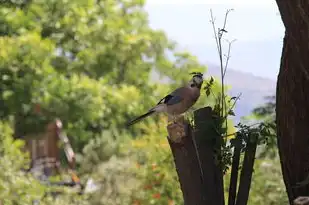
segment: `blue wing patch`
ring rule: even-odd
[[[164,104],[170,100],[173,96],[172,95],[168,95],[166,96],[160,100],[157,104],[158,105],[163,103]]]
[[[179,103],[183,100],[183,98],[179,96],[172,96],[170,99],[165,102],[165,104],[169,105],[173,105]]]
[[[158,102],[157,105],[162,104],[173,105],[178,103],[182,101],[183,99],[183,98],[179,96],[167,95]]]

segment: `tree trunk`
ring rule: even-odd
[[[276,102],[277,138],[283,176],[290,203],[291,205],[293,200],[299,196],[309,196],[309,185],[297,187],[297,183],[304,181],[309,173],[309,4],[308,0],[276,0],[284,24],[286,29],[284,40],[280,69],[278,77],[277,88]]]

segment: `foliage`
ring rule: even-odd
[[[148,24],[147,14],[144,9],[144,1],[136,0],[105,1],[55,0],[47,1],[33,0],[31,1],[5,1],[0,7],[0,107],[0,117],[3,121],[14,119],[13,131],[5,122],[0,124],[0,151],[2,159],[0,163],[0,199],[5,199],[2,204],[30,204],[36,199],[43,204],[182,204],[182,197],[172,156],[166,139],[161,137],[167,135],[164,124],[165,117],[155,116],[128,129],[123,126],[129,119],[146,111],[168,92],[188,80],[190,72],[203,72],[207,69],[193,56],[177,49],[177,44],[169,39],[162,31],[152,29]],[[45,186],[21,170],[29,163],[29,159],[20,149],[22,143],[18,140],[13,141],[11,137],[14,131],[17,137],[33,135],[44,130],[46,123],[56,118],[60,118],[75,150],[78,154],[79,171],[82,175],[83,183],[92,176],[101,189],[93,193],[81,196],[71,193],[71,189],[59,188],[65,193],[54,199],[49,196],[43,197],[46,192],[54,191],[54,187]],[[222,97],[227,89],[224,83],[210,77],[205,82],[206,87],[199,101],[193,109],[203,106],[221,107],[223,120],[219,132],[226,138],[233,138],[236,131],[233,123],[226,114],[233,115],[232,108],[236,98]],[[154,70],[161,78],[166,78],[172,83],[160,85],[149,80]],[[270,176],[256,175],[256,187],[263,187],[263,180],[279,180],[277,173],[274,178]],[[255,196],[261,189],[252,189],[252,204],[259,204]],[[267,196],[263,193],[257,197]]]
[[[160,97],[172,87],[168,85],[158,86],[148,82],[153,68],[161,75],[169,77],[173,81],[180,82],[187,79],[187,73],[197,69],[201,71],[206,70],[189,54],[174,50],[174,43],[169,40],[163,32],[154,30],[149,27],[146,13],[143,8],[144,2],[140,1],[68,1],[35,1],[24,1],[22,5],[12,1],[1,4],[0,11],[1,26],[0,31],[0,62],[1,118],[5,120],[13,118],[15,136],[20,137],[25,135],[30,136],[43,130],[46,123],[55,118],[61,119],[75,151],[81,154],[79,159],[81,171],[87,175],[92,174],[96,175],[96,167],[104,167],[103,162],[108,163],[112,155],[117,155],[119,147],[118,143],[133,135],[139,135],[143,132],[138,125],[131,130],[124,129],[125,122],[132,117],[147,110]],[[176,60],[171,62],[165,55],[169,51]],[[10,171],[13,177],[17,172]],[[20,182],[16,183],[16,187],[21,186]],[[21,158],[21,162],[28,163]]]
[[[127,158],[118,158],[114,156],[110,158],[107,162],[100,164],[93,173],[92,177],[93,177],[97,185],[101,189],[91,194],[90,195],[90,204],[99,205],[99,204],[110,205],[114,205],[131,204],[132,200],[132,194],[135,192],[139,192],[139,188],[140,182],[133,170],[135,164],[131,159]]]
[[[275,96],[267,96],[266,98],[265,96],[266,103],[256,108],[252,111],[252,115],[247,117],[247,120],[262,122],[264,125],[268,126],[269,130],[270,133],[268,135],[264,136],[266,146],[260,147],[259,152],[259,154],[262,158],[262,156],[274,158],[277,156],[277,140],[276,136],[275,107]]]
[[[0,122],[0,142],[1,140],[0,148],[1,158],[0,165],[1,169],[0,176],[0,198],[4,204],[15,204],[21,201],[25,204],[31,204],[31,201],[44,194],[44,189],[30,176],[20,170],[26,168],[28,157],[20,150],[23,145],[22,141],[14,141],[10,136],[12,133],[12,131],[7,123]]]
[[[32,205],[34,201],[40,200],[40,204],[46,205],[50,205],[56,203],[60,205],[69,204],[75,204],[74,200],[75,201],[78,199],[79,204],[85,204],[86,202],[84,199],[78,196],[74,193],[70,193],[69,189],[65,188],[59,189],[53,187],[49,187],[41,183],[30,174],[25,171],[28,169],[29,161],[28,154],[23,152],[22,150],[24,147],[24,142],[20,140],[13,140],[12,135],[12,130],[8,122],[0,122],[0,154],[1,158],[0,165],[1,169],[0,174],[0,202],[4,205],[20,205],[18,204]],[[46,196],[46,193],[54,192],[57,191],[61,191],[68,194],[61,195],[55,200],[50,196]]]
[[[139,189],[140,191],[134,194],[135,204],[179,204],[183,203],[182,195],[175,168],[174,162],[167,139],[163,133],[165,132],[165,123],[156,124],[152,123],[148,128],[144,127],[145,134],[142,139],[137,139],[132,142],[133,149],[132,149],[136,156],[138,175],[142,183]]]
[[[15,120],[15,136],[20,137],[42,131],[47,122],[59,117],[64,123],[64,127],[72,138],[73,146],[79,153],[91,138],[100,136],[103,129],[116,129],[119,137],[124,135],[124,123],[133,116],[148,109],[162,94],[154,84],[148,83],[151,73],[154,68],[159,75],[167,77],[173,81],[187,81],[188,73],[195,70],[204,71],[205,67],[199,64],[196,59],[189,54],[176,50],[174,42],[170,41],[162,31],[154,30],[149,27],[146,13],[143,8],[143,1],[79,1],[43,1],[35,0],[26,2],[22,5],[11,3],[1,5],[0,10],[2,23],[0,44],[2,48],[0,55],[1,93],[0,102],[4,109],[1,110],[1,117],[5,119],[13,116]],[[167,51],[175,60],[171,61],[166,56]],[[165,85],[165,93],[171,86]],[[138,128],[129,132],[136,134]],[[147,93],[154,93],[150,97]],[[131,97],[129,102],[127,96]]]
[[[127,120],[145,111],[167,92],[188,79],[188,74],[193,71],[205,72],[205,67],[199,64],[196,58],[187,53],[177,50],[174,42],[170,41],[162,31],[154,30],[149,27],[146,13],[143,8],[144,1],[77,1],[68,1],[60,0],[44,1],[35,0],[19,2],[8,1],[0,6],[0,43],[1,47],[0,56],[0,87],[1,93],[0,100],[1,108],[0,113],[3,120],[14,119],[14,136],[19,137],[25,136],[32,137],[38,132],[42,132],[47,123],[56,118],[60,118],[74,148],[78,153],[79,170],[86,176],[101,176],[98,170],[103,169],[105,178],[113,179],[113,175],[106,175],[116,162],[112,156],[119,155],[119,145],[128,138],[138,136],[144,133],[142,127],[149,123],[151,118],[129,130],[125,129],[124,125]],[[174,84],[162,86],[148,82],[154,69],[160,76],[169,78]],[[167,52],[174,60],[169,60],[166,56]],[[105,184],[113,185],[112,181],[107,180]],[[120,198],[117,194],[112,197]],[[28,160],[23,163],[28,164]]]
[[[259,204],[264,201],[266,205],[267,204],[271,205],[288,204],[288,200],[284,184],[282,178],[280,163],[278,158],[271,160],[263,158],[259,158],[256,162],[254,168],[255,172],[254,173],[251,187],[250,196],[248,204]]]
[[[86,173],[84,174],[90,173],[92,172],[94,167],[110,160],[110,158],[116,155],[120,155],[120,142],[115,139],[112,135],[113,133],[110,131],[103,131],[102,135],[98,137],[96,137],[90,140],[84,148],[83,147],[82,153],[77,155],[77,159],[78,163],[82,165],[79,170],[80,173]]]
[[[96,168],[97,169],[95,178],[100,187],[106,187],[108,191],[103,193],[101,191],[96,192],[92,198],[91,203],[98,204],[106,204],[102,202],[109,201],[121,204],[130,202],[133,204],[182,204],[183,200],[173,159],[167,140],[163,133],[165,132],[163,123],[150,123],[147,125],[140,125],[145,132],[140,138],[131,140],[130,143],[126,142],[121,145],[119,151],[126,157],[122,158],[112,158]],[[281,176],[281,172],[278,159],[267,159],[260,156],[256,161],[250,194],[249,204],[258,205],[262,201],[266,201],[272,204],[282,204],[287,200],[283,183]],[[224,177],[225,181],[225,192],[227,196],[230,176],[230,170],[228,170]],[[243,129],[243,135],[246,135],[246,129]],[[256,133],[259,134],[258,129]]]
[[[227,10],[224,21],[223,26],[217,30],[216,29],[215,20],[211,11],[211,22],[212,24],[219,56],[220,60],[221,85],[221,92],[215,105],[214,110],[217,115],[217,119],[215,128],[218,132],[219,140],[223,137],[226,139],[221,140],[221,150],[216,154],[216,158],[220,160],[223,169],[223,173],[226,174],[232,166],[232,159],[236,146],[240,146],[240,152],[244,153],[250,141],[258,139],[258,145],[266,145],[260,156],[265,156],[265,153],[269,153],[269,148],[272,149],[274,144],[275,135],[274,112],[275,105],[272,101],[260,108],[255,109],[254,113],[261,118],[264,118],[265,121],[261,123],[253,125],[248,125],[240,123],[236,126],[235,138],[228,139],[229,135],[227,131],[228,117],[230,115],[235,116],[233,109],[241,94],[227,100],[225,88],[225,76],[230,58],[231,45],[235,40],[231,42],[228,41],[228,49],[227,54],[224,54],[223,49],[222,40],[225,33],[227,33],[226,26],[228,14],[233,10]],[[236,190],[237,177],[236,180],[229,182]],[[209,95],[209,91],[211,88],[211,83],[207,84],[206,94]],[[247,197],[245,197],[243,203],[247,203]],[[243,159],[243,166],[247,162]],[[247,170],[251,169],[248,163]],[[275,196],[276,199],[275,204],[279,201]],[[237,167],[237,173],[239,168]],[[246,173],[247,175],[252,173]],[[250,183],[252,181],[250,177]],[[227,192],[225,196],[228,196]]]
[[[257,119],[263,119],[265,121],[274,121],[275,117],[275,98],[277,97],[273,96],[266,96],[265,98],[266,102],[265,104],[261,106],[254,109],[253,112]]]
[[[263,203],[273,205],[288,204],[288,199],[285,190],[284,181],[283,183],[281,169],[279,160],[276,158],[268,159],[263,157],[259,157],[256,161],[254,167],[254,172],[252,178],[251,187],[248,204],[253,205],[260,205],[262,201]],[[225,194],[227,200],[230,175],[229,170],[224,177],[225,185]]]

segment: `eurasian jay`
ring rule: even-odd
[[[201,87],[203,83],[203,74],[199,73],[192,73],[194,74],[192,78],[187,85],[182,87],[178,88],[160,100],[155,107],[151,108],[148,112],[134,119],[127,124],[127,126],[130,126],[134,124],[147,117],[156,113],[167,113],[169,117],[173,118],[175,123],[175,121],[177,116],[178,116],[184,113],[190,108],[194,105],[200,96],[200,93]]]

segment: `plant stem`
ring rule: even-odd
[[[225,135],[227,135],[228,120],[227,122],[228,114],[227,107],[225,99],[226,98],[224,85],[225,86],[224,80],[230,55],[231,42],[229,45],[229,48],[227,57],[225,65],[223,65],[223,57],[222,44],[222,40],[223,34],[227,32],[225,29],[226,28],[227,20],[228,15],[231,10],[227,10],[225,16],[223,27],[217,31],[216,32],[215,25],[215,20],[213,16],[212,10],[210,10],[211,16],[211,22],[213,27],[213,31],[215,36],[216,43],[219,56],[220,64],[221,84],[221,97],[220,102],[221,108],[221,112],[220,114],[225,123],[225,129],[226,127]]]

